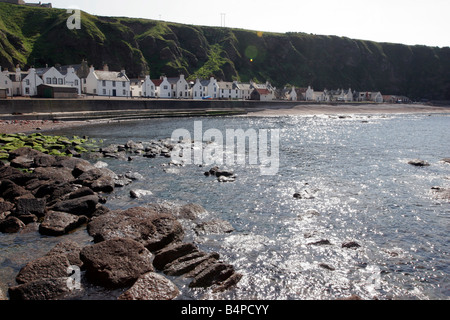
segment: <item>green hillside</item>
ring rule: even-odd
[[[70,15],[65,10],[29,7],[0,3],[0,63],[2,67],[12,69],[17,64],[25,69],[32,65],[39,66],[62,64],[78,64],[83,58],[99,69],[105,62],[114,70],[125,68],[131,77],[143,76],[149,72],[154,79],[163,74],[174,77],[183,72],[190,80],[198,77],[207,78],[212,75],[219,79],[248,81],[252,79],[262,82],[268,80],[278,87],[290,84],[300,87],[311,85],[317,90],[344,88],[350,87],[357,90],[378,90],[385,94],[400,94],[416,99],[450,100],[450,48],[415,46],[367,41],[331,36],[322,36],[299,33],[265,33],[247,30],[187,25],[142,19],[101,17],[82,12],[80,30],[69,30],[65,24]]]

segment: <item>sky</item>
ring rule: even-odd
[[[261,0],[257,1],[231,0],[214,1],[210,0],[129,0],[125,1],[109,0],[45,0],[41,2],[52,2],[54,8],[78,8],[93,15],[108,16],[120,16],[161,20],[186,24],[214,26],[222,26],[268,32],[302,32],[323,35],[333,35],[373,41],[444,47],[450,46],[450,0],[289,0]]]

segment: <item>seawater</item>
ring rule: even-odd
[[[238,174],[235,182],[223,183],[202,174],[210,168],[196,165],[169,166],[170,159],[161,157],[154,159],[137,157],[132,161],[102,159],[115,173],[138,172],[145,177],[108,195],[107,207],[114,209],[142,206],[150,202],[185,203],[199,203],[208,213],[200,217],[202,221],[221,219],[231,223],[235,231],[228,234],[197,235],[193,230],[194,222],[183,221],[186,232],[186,241],[193,241],[205,252],[218,252],[223,260],[233,265],[244,276],[236,288],[221,294],[189,289],[187,281],[181,278],[171,278],[182,291],[181,299],[337,299],[355,294],[365,299],[448,299],[450,295],[450,254],[450,202],[433,198],[432,186],[450,187],[450,165],[439,160],[450,156],[450,116],[445,114],[377,115],[328,116],[225,117],[153,119],[131,122],[102,124],[50,132],[55,134],[82,135],[104,140],[104,144],[123,144],[130,140],[137,142],[170,138],[174,130],[184,128],[193,132],[195,121],[202,121],[203,129],[215,128],[225,133],[226,129],[280,129],[279,172],[272,176],[261,176],[259,165],[227,166]],[[0,236],[0,281],[4,286],[13,285],[15,275],[26,262],[43,255],[62,239],[39,236],[36,230],[26,233]],[[129,198],[130,189],[147,189],[154,194],[150,197],[138,200]],[[89,244],[92,240],[83,229],[66,236],[84,244]],[[429,161],[430,167],[414,167],[406,162],[418,158]],[[342,243],[355,240],[361,247],[354,249],[343,248]],[[298,200],[292,196],[298,192],[308,196]],[[90,298],[104,298],[107,294],[95,293]],[[311,244],[321,240],[329,240],[327,245]]]

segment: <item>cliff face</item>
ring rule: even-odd
[[[70,15],[64,10],[26,7],[0,3],[0,63],[3,68],[13,68],[17,63],[22,67],[80,63],[83,58],[99,69],[105,62],[113,69],[125,68],[131,77],[143,76],[150,71],[153,79],[161,75],[176,76],[182,73],[191,79],[198,77],[208,78],[212,75],[219,79],[248,81],[252,79],[262,82],[268,80],[278,87],[290,84],[300,87],[311,85],[317,90],[342,88],[360,90],[376,90],[386,94],[404,95],[417,99],[421,98],[443,100],[450,100],[450,47],[443,48],[382,43],[329,36],[320,36],[301,33],[264,33],[246,30],[187,25],[140,19],[100,17],[82,13],[80,30],[69,30],[65,24]]]

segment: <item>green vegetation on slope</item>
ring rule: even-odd
[[[129,77],[140,77],[150,72],[153,79],[163,74],[170,76],[177,76],[182,73],[189,79],[214,77],[228,81],[235,80],[248,81],[252,79],[261,82],[270,81],[279,88],[288,83],[300,87],[313,86],[315,90],[349,88],[356,90],[378,90],[385,94],[402,94],[412,98],[443,99],[450,100],[450,48],[443,48],[382,43],[331,36],[320,36],[301,33],[271,33],[237,29],[187,25],[143,19],[100,17],[82,12],[81,30],[69,30],[65,24],[70,15],[64,10],[28,7],[0,3],[0,63],[3,68],[13,68],[17,63],[22,67],[80,63],[83,58],[99,69],[105,63],[115,70],[125,68]]]

